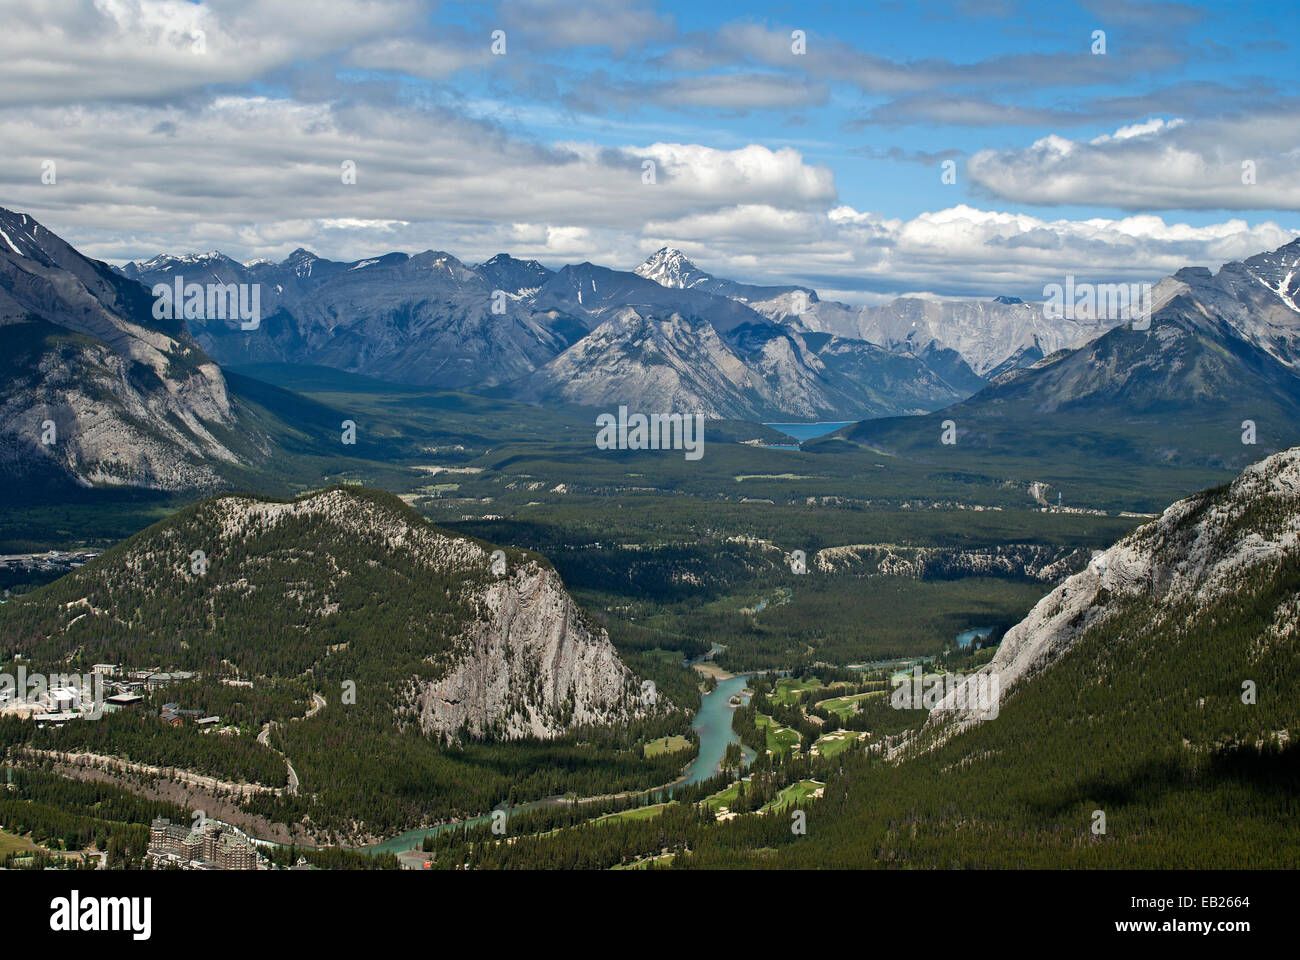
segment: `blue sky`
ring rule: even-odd
[[[901,294],[1030,296],[1068,271],[1104,281],[1154,280],[1187,264],[1211,266],[1278,246],[1300,233],[1300,102],[1294,94],[1300,5],[1280,2],[1198,5],[1163,2],[791,4],[512,0],[491,4],[436,4],[413,0],[336,0],[304,16],[299,4],[280,0],[209,0],[203,3],[0,0],[9,27],[0,41],[0,204],[29,212],[92,254],[115,262],[216,248],[241,259],[282,257],[299,245],[345,260],[396,250],[444,249],[471,263],[503,250],[555,266],[587,259],[628,269],[660,245],[676,245],[710,272],[756,282],[809,282],[826,296],[867,303]],[[356,183],[339,182],[343,162],[356,164]],[[58,182],[43,182],[39,173],[53,161]],[[642,182],[645,162],[655,163],[655,183]],[[491,49],[495,30],[504,30],[505,50]],[[951,161],[955,183],[942,182],[943,162]]]
[[[467,70],[458,90],[483,100],[482,112],[548,138],[572,137],[576,128],[597,142],[618,146],[633,132],[659,136],[663,133],[725,149],[756,142],[795,147],[810,161],[833,167],[843,202],[900,218],[952,200],[937,177],[941,157],[960,159],[980,149],[1014,149],[1056,132],[1087,139],[1154,117],[1195,119],[1281,100],[1299,78],[1300,4],[1285,2],[1194,7],[1177,4],[1130,4],[1121,17],[1107,10],[1111,5],[984,3],[779,4],[677,2],[656,5],[662,16],[673,18],[679,33],[632,56],[613,56],[598,48],[562,51],[545,58],[560,75],[606,70],[623,84],[661,80],[668,71],[658,63],[694,35],[709,36],[725,23],[754,24],[775,33],[802,28],[811,38],[809,55],[816,62],[821,44],[843,46],[904,65],[940,61],[968,67],[1017,58],[1043,58],[1037,72],[1021,81],[966,82],[933,90],[869,91],[846,81],[812,79],[807,106],[693,109],[665,108],[653,103],[600,115],[542,102],[493,97],[490,81]],[[1063,118],[1057,122],[939,121],[926,110],[934,101],[959,98]],[[1053,80],[1055,66],[1092,57],[1093,30],[1106,33],[1105,67],[1086,83]],[[1027,207],[1078,218],[1126,212],[1098,197],[1099,203]],[[446,20],[470,30],[496,22],[470,5],[443,10]],[[765,62],[760,72],[796,81],[819,72],[791,57],[788,71]],[[1226,207],[1217,210],[1177,209],[1181,218],[1195,224],[1214,222]],[[958,194],[967,202],[988,196],[966,183]],[[714,74],[747,73],[736,65],[723,65]],[[920,109],[908,110],[909,96],[921,98]],[[1284,210],[1266,210],[1263,215],[1283,219]],[[1136,98],[1149,98],[1149,104],[1124,104]]]

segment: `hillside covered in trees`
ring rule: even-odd
[[[310,835],[370,837],[458,815],[477,814],[500,802],[574,791],[597,793],[664,783],[677,775],[684,757],[642,758],[643,741],[687,730],[686,714],[625,667],[606,634],[568,596],[554,569],[541,557],[440,531],[390,494],[337,486],[287,502],[230,495],[203,501],[130,538],[71,575],[0,606],[0,662],[32,672],[88,674],[95,663],[120,664],[123,670],[186,670],[198,677],[153,696],[140,708],[50,730],[11,720],[0,725],[5,746],[63,752],[79,750],[264,786],[244,807],[272,820],[310,825]],[[156,711],[164,697],[224,718],[225,736],[160,723]],[[296,790],[286,774],[291,767],[302,781]]]

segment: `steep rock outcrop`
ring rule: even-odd
[[[570,599],[555,571],[529,562],[488,586],[478,599],[481,619],[470,626],[457,645],[456,663],[440,681],[413,684],[422,729],[427,733],[454,734],[462,729],[479,736],[551,738],[574,726],[608,723],[642,714],[657,701],[652,686],[644,691],[621,661],[604,631],[589,623]]]
[[[1227,487],[1203,492],[1177,502],[1107,550],[1094,555],[1086,569],[1070,577],[1038,603],[1023,620],[1006,633],[992,661],[945,697],[931,714],[928,726],[953,723],[956,730],[980,720],[980,713],[960,707],[975,701],[972,693],[981,676],[996,674],[1002,696],[1067,653],[1087,632],[1139,599],[1153,604],[1152,623],[1176,625],[1189,609],[1205,609],[1228,593],[1239,589],[1256,570],[1276,565],[1300,551],[1300,447],[1295,447],[1253,464]],[[1293,635],[1295,604],[1281,606],[1270,629],[1276,637]]]
[[[238,422],[221,371],[198,347],[180,320],[155,320],[148,291],[84,256],[28,216],[0,209],[0,371],[6,380],[0,399],[0,475],[22,484],[53,483],[128,485],[170,490],[215,487],[220,481],[218,466],[241,462],[220,435]],[[245,438],[255,450],[266,443],[252,436]]]

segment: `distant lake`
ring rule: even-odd
[[[974,638],[986,639],[993,631],[993,628],[973,628],[958,634],[956,639],[959,648],[965,648],[970,647]]]
[[[831,433],[856,421],[845,421],[843,422],[787,423],[765,423],[764,425],[782,432],[801,441],[812,439]]]

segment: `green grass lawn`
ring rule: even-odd
[[[28,853],[36,849],[35,845],[28,839],[0,829],[0,857],[12,853]]]
[[[858,739],[859,734],[855,731],[841,731],[826,736],[839,737],[835,739],[819,738],[816,745],[820,756],[829,758],[837,755],[860,743]]]
[[[901,682],[912,682],[915,678],[911,667],[906,670],[898,671],[892,674],[890,678],[891,689]],[[943,675],[931,670],[927,669],[923,671],[921,680],[924,687]]]
[[[601,816],[591,822],[596,823],[606,823],[618,820],[636,821],[653,819],[663,813],[665,809],[671,805],[672,801],[655,804]]]
[[[701,802],[715,812],[724,807],[730,808],[735,802],[739,793],[739,782],[735,782],[720,792],[706,798]]]
[[[647,743],[644,748],[646,757],[654,757],[662,754],[673,753],[691,748],[693,743],[683,735],[671,735]]]
[[[819,701],[816,706],[825,708],[843,719],[856,711],[856,704],[861,701],[874,696],[882,696],[888,691],[880,690]]]
[[[778,811],[803,802],[809,798],[815,790],[821,788],[824,784],[811,780],[803,780],[784,788],[775,799],[762,807],[759,812]]]
[[[782,705],[793,705],[798,702],[800,694],[806,691],[819,688],[823,685],[818,679],[811,677],[801,680],[787,677],[779,679],[772,693],[771,698],[775,703]]]
[[[639,859],[629,864],[622,864],[616,865],[610,868],[612,870],[644,870],[649,868],[652,864],[665,865],[671,864],[676,855],[675,853],[669,853],[660,856],[644,858]]]
[[[756,719],[757,725],[765,729],[767,741],[767,749],[774,753],[782,753],[787,752],[800,744],[801,738],[798,732],[792,729],[780,726],[770,717],[764,714],[757,714]]]

